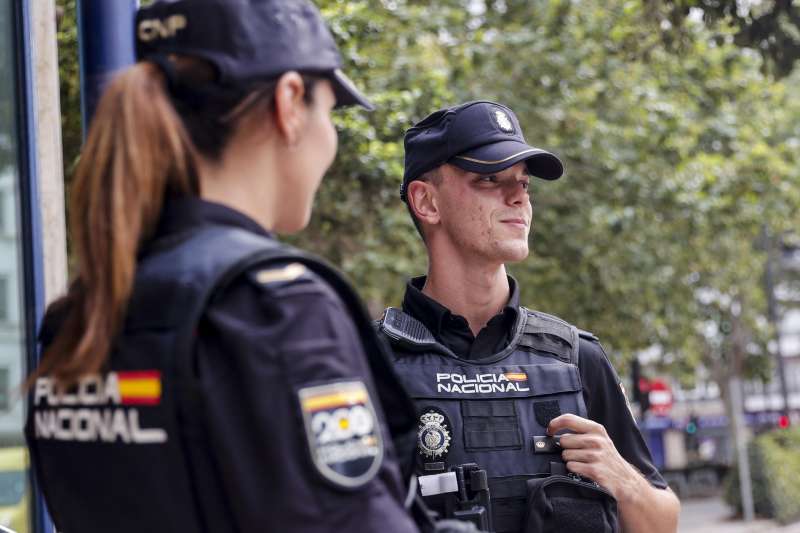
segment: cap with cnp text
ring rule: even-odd
[[[136,50],[139,61],[174,54],[197,57],[208,61],[216,68],[218,75],[217,83],[231,85],[275,77],[292,70],[305,73],[317,73],[328,78],[332,83],[338,106],[357,104],[372,110],[372,105],[341,70],[342,59],[331,34],[316,7],[307,0],[161,0],[138,11],[136,21]]]
[[[524,160],[531,175],[548,180],[558,179],[563,173],[563,163],[552,153],[529,145],[525,140],[517,118],[508,107],[489,101],[475,101],[436,111],[408,130],[405,135],[405,171],[400,193],[405,202],[408,184],[442,164],[449,163],[467,171],[484,174],[501,171]]]

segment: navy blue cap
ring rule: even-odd
[[[518,119],[507,106],[488,101],[475,101],[436,111],[408,130],[405,135],[405,171],[400,193],[405,202],[408,183],[443,164],[448,163],[467,171],[484,174],[501,171],[521,161],[525,161],[530,174],[546,180],[557,180],[563,173],[563,164],[555,155],[542,149],[528,145],[524,138]]]
[[[357,104],[372,110],[372,105],[341,70],[342,59],[332,36],[315,6],[306,0],[162,0],[138,10],[136,21],[136,52],[139,60],[174,54],[197,57],[209,61],[218,71],[218,84],[231,85],[263,79],[275,78],[288,71],[320,74],[331,80],[337,100],[337,106]]]

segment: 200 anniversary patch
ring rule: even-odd
[[[299,389],[298,395],[303,416],[307,441],[313,464],[324,478],[339,487],[351,489],[361,487],[372,479],[380,467],[384,451],[381,433],[374,407],[365,384],[360,381],[343,381]]]

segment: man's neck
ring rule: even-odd
[[[471,265],[463,261],[447,262],[448,264],[431,260],[425,285],[422,292],[446,307],[453,313],[464,317],[467,321],[470,329],[475,337],[488,322],[493,317],[500,312],[507,303],[510,296],[510,288],[504,264],[490,264]]]

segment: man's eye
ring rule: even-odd
[[[530,182],[528,181],[523,181],[525,182],[521,182],[523,189],[528,190],[530,185]]]
[[[495,175],[483,175],[478,178],[479,181],[484,182],[496,183],[497,181],[497,176]]]

